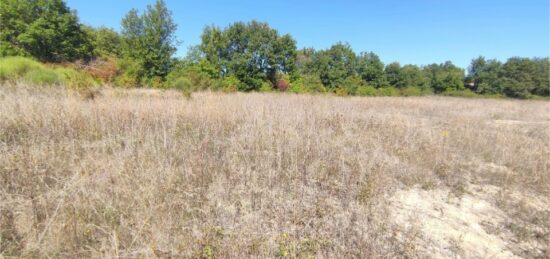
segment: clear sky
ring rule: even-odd
[[[281,33],[290,33],[296,40],[299,48],[312,47],[319,49],[327,48],[339,41],[350,43],[356,52],[373,51],[378,54],[385,63],[397,61],[403,64],[419,64],[439,63],[448,60],[465,69],[472,58],[482,55],[488,58],[497,58],[504,61],[510,56],[538,57],[549,56],[550,49],[549,0],[541,0],[376,0],[372,1],[332,0],[273,0],[269,1],[249,0],[194,0],[165,0],[173,14],[173,18],[178,25],[177,38],[182,42],[179,46],[178,56],[185,55],[187,48],[200,42],[200,35],[204,26],[213,24],[224,27],[235,21],[249,21],[254,19],[267,22]],[[94,26],[105,26],[120,30],[120,20],[132,7],[143,11],[148,4],[152,4],[156,0],[68,0],[68,5],[77,11],[82,22]]]

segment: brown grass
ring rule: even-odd
[[[216,257],[229,258],[252,257],[320,257],[324,258],[422,256],[432,253],[418,242],[427,235],[417,228],[404,228],[390,217],[392,208],[387,202],[396,190],[447,190],[452,197],[474,196],[471,186],[490,186],[499,190],[484,198],[507,214],[500,233],[517,233],[516,237],[534,243],[530,252],[510,243],[509,250],[520,256],[542,256],[550,254],[544,245],[549,238],[548,207],[526,206],[527,214],[504,197],[508,196],[537,197],[544,203],[550,194],[550,103],[535,101],[486,100],[437,97],[381,98],[347,98],[283,94],[237,93],[233,94],[195,93],[190,100],[175,92],[102,89],[101,93],[81,94],[56,88],[41,89],[20,85],[2,85],[0,89],[0,255],[31,257]],[[457,255],[463,252],[460,243],[453,242]]]

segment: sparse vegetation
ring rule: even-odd
[[[175,91],[104,89],[97,91],[73,91],[58,87],[33,87],[20,83],[6,83],[0,89],[0,254],[9,257],[204,257],[385,257],[464,256],[469,257],[500,256],[548,257],[548,188],[550,184],[549,103],[541,101],[521,101],[435,97],[380,98],[316,96],[266,93],[193,93],[190,99]]]

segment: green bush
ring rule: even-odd
[[[23,79],[28,82],[39,85],[48,85],[59,84],[63,83],[63,81],[61,77],[53,70],[49,69],[37,69],[27,72],[23,77]]]
[[[377,94],[377,89],[372,86],[364,85],[365,86],[360,86],[357,90],[356,94],[360,96],[376,96]]]
[[[328,91],[327,90],[322,83],[318,76],[310,75],[304,75],[291,82],[289,91],[296,93],[325,93]]]
[[[299,94],[300,93],[305,93],[306,91],[305,87],[300,83],[291,83],[290,86],[289,90],[290,92]]]
[[[42,64],[29,58],[21,57],[7,57],[5,58],[0,58],[0,81],[11,80],[16,80],[20,79],[25,76],[25,74],[31,71],[36,70],[41,70],[46,68]]]
[[[334,92],[337,96],[348,96],[349,94],[348,90],[345,88],[336,88]]]
[[[234,76],[227,76],[222,78],[215,81],[212,88],[214,90],[226,92],[236,92],[238,89],[239,85],[243,84]]]
[[[118,63],[118,70],[125,71],[121,74],[115,78],[115,85],[122,87],[138,87],[142,85],[142,79],[144,72],[141,65],[138,61],[130,59],[121,59]]]
[[[442,94],[446,96],[461,97],[478,97],[479,95],[472,91],[468,89],[464,90],[448,90],[442,93]]]
[[[410,87],[406,87],[402,89],[401,90],[401,95],[404,96],[419,96],[424,95],[424,94],[423,90],[417,87],[411,86]]]
[[[273,87],[271,83],[269,82],[263,82],[261,85],[260,89],[258,90],[261,92],[269,92],[273,91]]]
[[[61,80],[64,85],[68,87],[75,88],[84,88],[98,85],[97,84],[92,77],[84,73],[68,68],[57,68],[55,72]]]
[[[399,96],[400,94],[399,90],[397,88],[393,87],[385,87],[377,89],[377,96]]]
[[[340,89],[341,88],[345,89],[346,93],[350,95],[356,95],[357,93],[358,88],[364,85],[364,84],[363,80],[359,77],[356,76],[352,76],[347,78],[342,82]]]
[[[0,59],[0,81],[15,81],[20,80],[39,85],[49,85],[58,84],[73,88],[78,88],[94,86],[97,84],[92,77],[86,74],[70,68],[50,68],[32,59],[23,57],[9,57]]]
[[[193,85],[190,79],[186,77],[180,77],[168,83],[168,87],[183,91],[193,91]]]

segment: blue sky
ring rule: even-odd
[[[297,41],[298,47],[313,47],[317,49],[327,48],[339,41],[350,43],[356,52],[373,51],[378,54],[385,63],[398,61],[403,64],[422,64],[438,63],[450,60],[457,65],[466,68],[472,58],[482,55],[488,58],[497,58],[503,61],[512,56],[538,57],[549,56],[550,49],[549,0],[419,0],[399,1],[395,0],[355,1],[348,0],[334,1],[314,0],[300,1],[279,0],[265,1],[243,0],[194,1],[188,0],[166,0],[168,7],[172,10],[174,20],[178,25],[177,38],[182,42],[179,46],[178,56],[184,56],[188,47],[200,43],[200,35],[204,26],[213,24],[224,27],[235,21],[248,21],[254,19],[267,22],[281,33],[290,33]],[[143,11],[148,4],[152,4],[155,0],[68,0],[68,5],[77,11],[82,22],[94,26],[106,26],[119,30],[122,17],[133,7]]]

